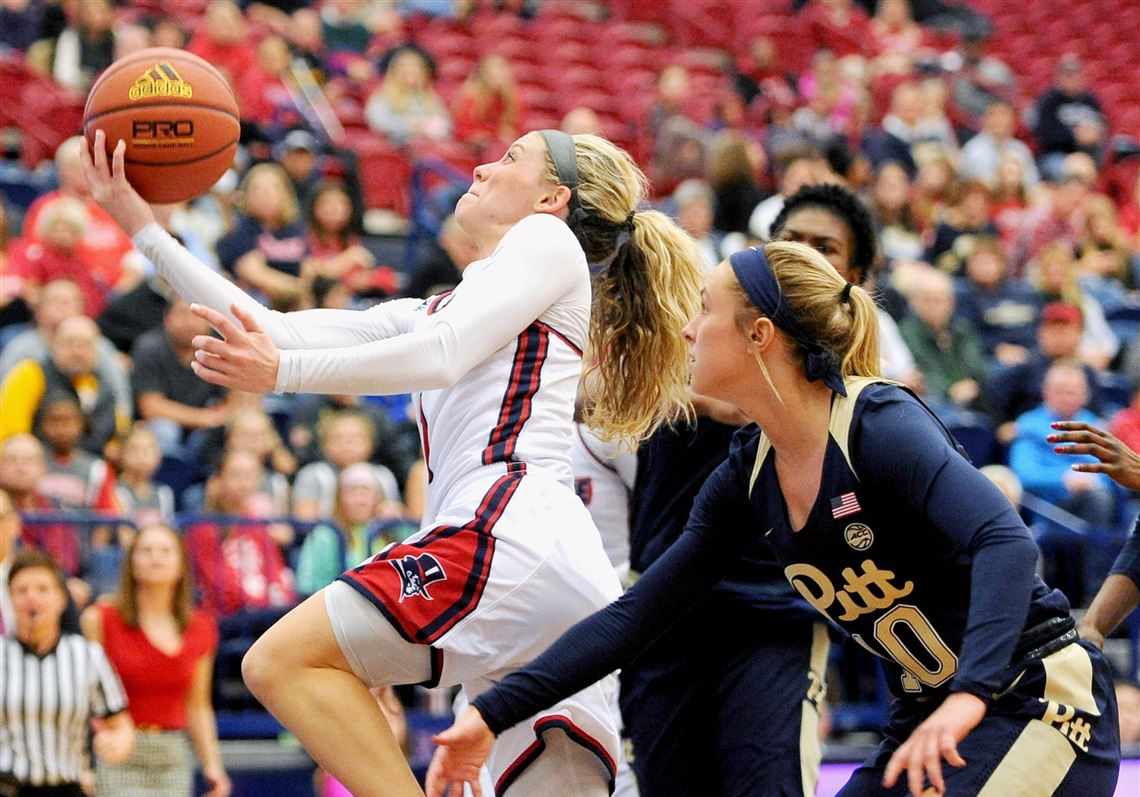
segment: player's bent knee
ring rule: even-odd
[[[263,702],[271,687],[275,672],[280,673],[282,669],[272,667],[272,656],[266,651],[267,645],[258,640],[251,647],[243,657],[241,667],[243,680],[253,695]]]

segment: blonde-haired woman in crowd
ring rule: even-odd
[[[605,438],[637,441],[663,422],[688,414],[687,351],[679,330],[697,308],[702,268],[693,240],[659,211],[637,211],[646,196],[646,180],[629,155],[599,136],[544,130],[521,136],[497,161],[478,166],[454,214],[479,254],[454,290],[430,298],[395,300],[364,311],[318,310],[273,314],[195,260],[154,222],[151,210],[124,179],[122,141],[108,164],[102,132],[85,167],[93,193],[179,293],[205,305],[197,308],[225,338],[198,337],[195,370],[205,380],[242,390],[379,394],[418,391],[413,403],[423,440],[429,484],[426,525],[402,544],[391,546],[297,607],[260,638],[244,659],[244,673],[251,690],[329,772],[358,797],[417,795],[421,792],[368,688],[411,683],[463,684],[472,697],[537,652],[573,623],[616,597],[621,590],[588,514],[573,490],[569,445],[584,349],[597,385],[586,421]],[[499,739],[489,766],[506,795],[548,794],[554,781],[563,793],[594,797],[608,794],[619,744],[610,702],[612,676],[603,679]],[[590,263],[600,266],[591,299]]]
[[[193,748],[209,788],[208,797],[227,797],[232,789],[221,758],[211,694],[212,674],[218,633],[211,619],[192,605],[190,565],[179,533],[163,523],[144,526],[130,544],[123,566],[119,590],[113,601],[94,604],[83,612],[81,624],[85,637],[101,643],[124,684],[136,730],[136,748],[127,760],[119,764],[97,763],[97,793],[122,797],[190,797],[193,793]]]

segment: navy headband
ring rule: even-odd
[[[759,310],[804,350],[806,357],[805,371],[809,381],[821,380],[833,391],[843,396],[847,395],[838,358],[810,338],[795,318],[786,300],[762,247],[756,246],[737,252],[728,259],[742,288]]]

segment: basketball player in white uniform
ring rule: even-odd
[[[205,380],[243,390],[374,394],[414,392],[429,475],[427,526],[367,561],[297,608],[266,633],[247,654],[242,671],[255,694],[303,743],[315,759],[357,796],[421,794],[367,687],[410,683],[461,684],[472,697],[541,650],[569,626],[614,598],[621,590],[587,512],[574,493],[568,456],[582,348],[605,341],[596,418],[610,436],[636,437],[684,409],[686,353],[677,331],[698,300],[699,260],[691,240],[660,213],[632,213],[643,197],[644,180],[628,156],[601,138],[542,131],[518,139],[499,162],[477,167],[471,190],[460,199],[455,217],[477,243],[481,258],[467,267],[455,291],[426,300],[399,300],[364,311],[317,310],[286,314],[272,313],[194,259],[155,223],[149,209],[122,177],[122,143],[108,166],[101,133],[84,164],[93,193],[167,279],[225,338],[196,338],[195,370]],[[606,678],[497,739],[488,762],[497,793],[511,797],[559,792],[590,797],[609,793],[619,741],[611,708],[613,677]],[[604,306],[591,330],[591,284],[585,255],[596,261],[615,255],[594,301]],[[655,299],[631,310],[618,297],[636,292]]]

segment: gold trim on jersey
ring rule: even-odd
[[[810,654],[809,685],[807,694],[802,702],[799,745],[801,780],[804,797],[815,797],[822,757],[822,746],[819,733],[819,723],[826,692],[826,674],[830,642],[826,623],[813,623],[813,635]]]
[[[857,400],[863,389],[874,384],[889,384],[900,385],[901,383],[881,377],[863,377],[856,376],[845,378],[844,382],[847,392],[847,396],[834,395],[829,420],[829,434],[837,443],[853,475],[858,481],[858,476],[853,468],[849,451],[849,436]],[[753,489],[762,467],[771,449],[771,442],[762,431],[755,463],[749,480],[749,495]]]
[[[1093,692],[1093,664],[1088,652],[1075,642],[1041,660],[1046,676],[1042,702],[1046,704],[1043,719],[1031,720],[986,782],[978,797],[1036,797],[1040,795],[1051,795],[1067,775],[1078,754],[1078,748],[1085,749],[1092,729],[1084,719],[1076,715],[1076,708],[1094,717],[1100,714]]]

